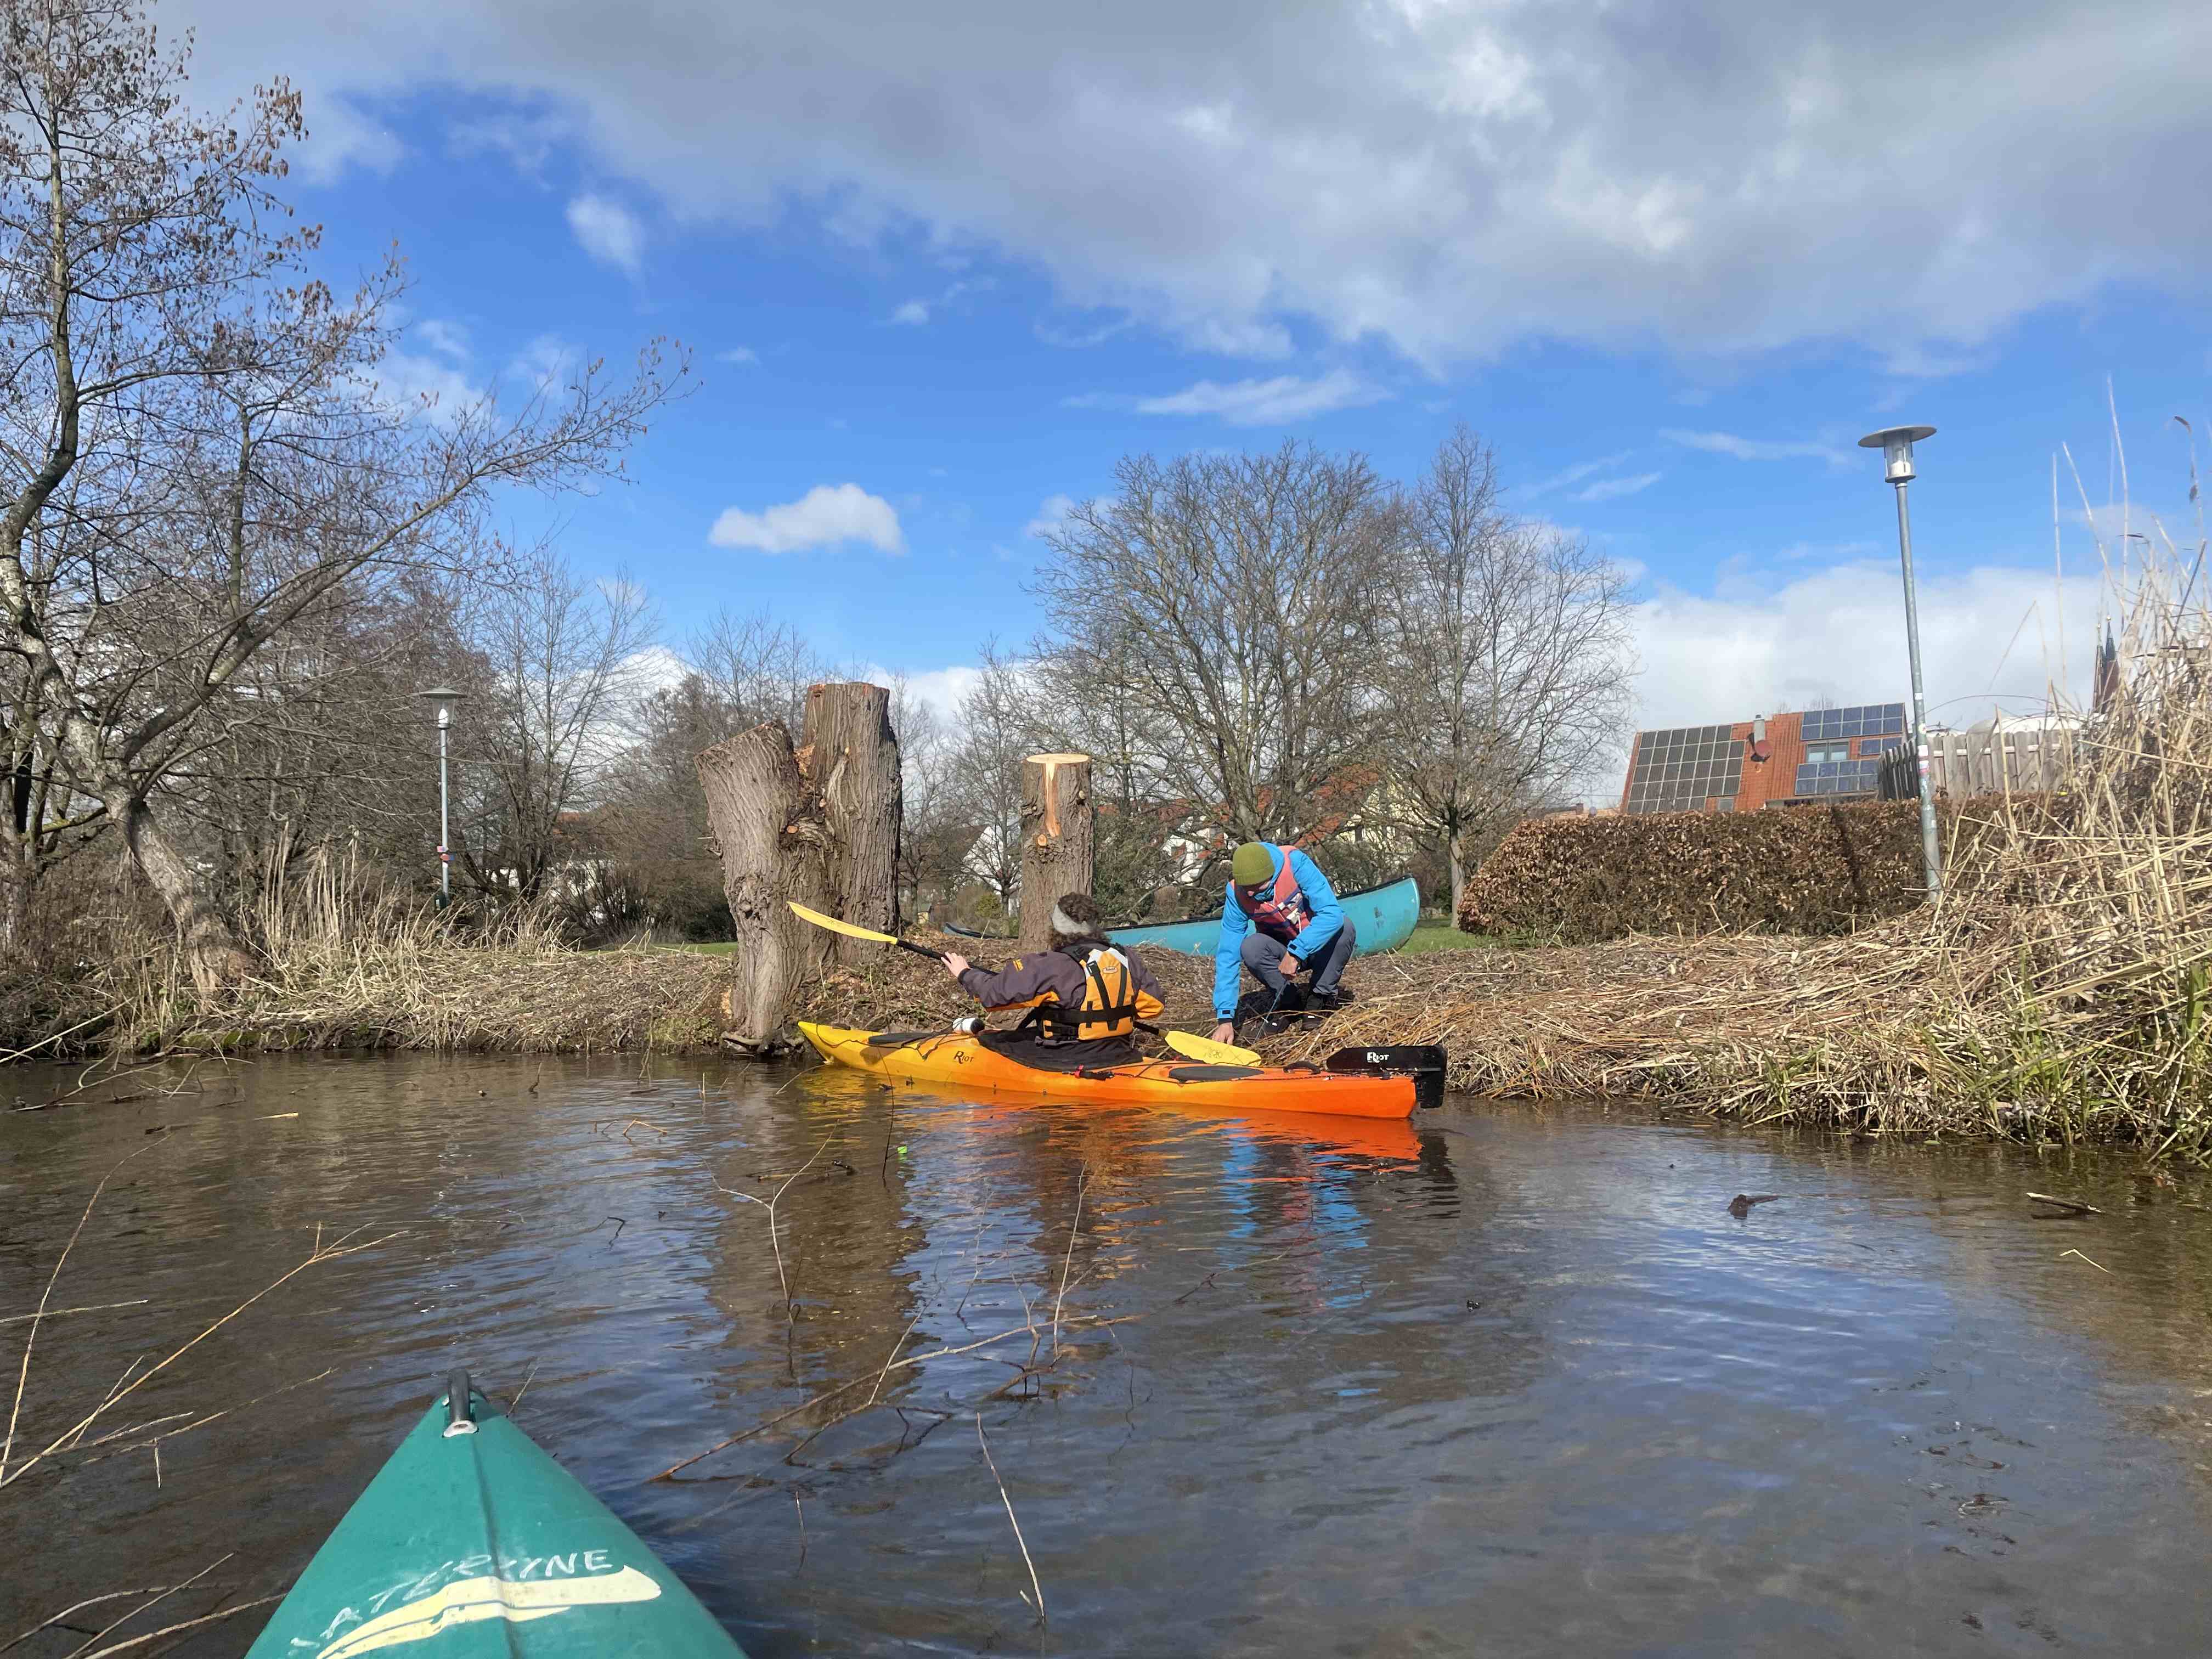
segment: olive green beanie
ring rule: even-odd
[[[1237,848],[1233,856],[1231,868],[1232,878],[1239,885],[1252,886],[1271,880],[1275,872],[1275,861],[1267,845],[1258,842],[1247,842]]]

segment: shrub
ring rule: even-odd
[[[1680,813],[1535,820],[1516,827],[1486,860],[1464,891],[1458,925],[1469,933],[1528,933],[1561,943],[1595,943],[1629,935],[1728,932],[1839,934],[1915,907],[1924,892],[1918,804],[1903,801],[1856,803],[1741,813]],[[1970,867],[1993,803],[1944,803],[1939,809],[1948,865]]]

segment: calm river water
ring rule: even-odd
[[[2212,1627],[2212,1194],[2140,1179],[2130,1159],[1894,1146],[1455,1102],[1410,1129],[957,1101],[815,1072],[399,1057],[284,1060],[150,1073],[89,1092],[181,1091],[0,1117],[0,1319],[30,1310],[104,1175],[52,1298],[56,1308],[134,1303],[49,1320],[32,1358],[9,1475],[133,1376],[339,1234],[385,1243],[308,1268],[264,1297],[0,1491],[0,1642],[85,1597],[212,1571],[111,1641],[288,1583],[455,1364],[519,1405],[518,1421],[645,1536],[755,1654],[1828,1656],[2203,1652]],[[822,1407],[653,1483],[654,1473],[900,1356],[977,1342],[1035,1321],[1041,1333],[888,1373],[874,1408],[799,1444],[833,1414]],[[1030,1583],[975,1431],[978,1409],[1050,1613],[1041,1628],[1024,1599]],[[68,1654],[106,1622],[105,1603],[15,1650],[25,1659]],[[57,1093],[74,1073],[0,1072],[0,1106]],[[179,1651],[238,1654],[266,1615],[250,1612]],[[795,1315],[784,1304],[763,1199],[813,1158],[775,1212]],[[2038,1220],[2027,1190],[2084,1197],[2102,1216]],[[0,1375],[12,1396],[27,1322],[0,1324]],[[1780,1195],[1733,1217],[1736,1194]]]

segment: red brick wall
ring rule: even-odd
[[[1737,812],[1760,811],[1768,801],[1790,798],[1795,792],[1797,769],[1806,762],[1801,714],[1793,712],[1767,716],[1766,726],[1770,759],[1760,764],[1748,759],[1748,743],[1752,731],[1751,721],[1738,722],[1731,730],[1747,745],[1741,782],[1735,799]]]

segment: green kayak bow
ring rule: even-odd
[[[321,1547],[248,1653],[248,1659],[340,1659],[428,1643],[421,1659],[549,1659],[555,1656],[634,1655],[653,1659],[744,1659],[743,1651],[640,1539],[457,1373]]]

